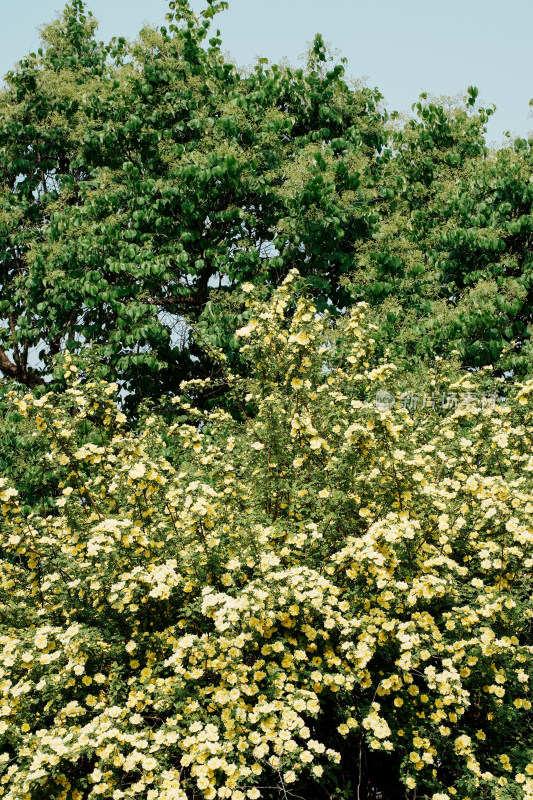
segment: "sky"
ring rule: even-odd
[[[230,0],[230,8],[215,20],[222,33],[223,47],[238,65],[251,65],[259,55],[276,62],[285,57],[295,66],[318,31],[348,62],[348,75],[382,91],[387,110],[408,111],[423,90],[434,96],[465,96],[468,85],[479,87],[481,103],[486,106],[495,104],[498,110],[489,123],[488,141],[498,146],[506,141],[506,131],[512,136],[527,136],[533,129],[529,101],[533,96],[533,2],[529,0],[508,0],[505,5],[499,0],[382,0],[378,3],[358,0]],[[11,0],[0,0],[0,75],[5,74],[18,59],[39,46],[38,27],[54,18],[63,5],[62,0],[26,0],[16,3]],[[106,41],[116,34],[133,38],[144,23],[162,24],[168,7],[165,0],[89,0],[89,7],[100,22],[99,37]],[[196,12],[204,7],[203,0],[191,0]]]

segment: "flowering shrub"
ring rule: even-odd
[[[411,414],[399,405],[383,411],[372,402],[377,389],[393,379],[394,367],[374,361],[372,328],[362,306],[337,326],[297,294],[293,273],[268,304],[249,298],[249,323],[237,333],[251,370],[248,380],[228,378],[238,415],[222,410],[204,412],[194,407],[195,382],[183,387],[173,424],[148,414],[135,432],[115,405],[116,385],[77,378],[76,364],[67,361],[69,387],[63,394],[13,399],[34,429],[35,440],[48,442],[48,460],[65,474],[52,511],[24,513],[15,489],[3,478],[0,490],[3,559],[0,563],[0,779],[5,800],[132,798],[147,800],[367,797],[398,798],[533,798],[532,711],[533,419],[529,403],[533,382],[521,387],[512,403],[481,409],[463,405],[445,419]]]

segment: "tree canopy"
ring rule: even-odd
[[[106,45],[96,39],[96,23],[81,0],[76,0],[42,32],[42,47],[19,62],[0,93],[0,372],[31,387],[50,379],[54,356],[99,343],[102,359],[134,401],[175,391],[183,377],[206,377],[213,369],[208,346],[222,346],[232,362],[239,357],[231,329],[244,320],[239,288],[247,281],[274,289],[293,267],[306,276],[318,309],[342,313],[359,299],[375,306],[381,341],[411,363],[457,351],[464,368],[492,364],[502,373],[525,374],[529,371],[531,183],[530,143],[521,139],[494,153],[484,143],[484,126],[492,109],[476,108],[477,89],[470,87],[464,106],[419,99],[415,117],[404,122],[384,111],[380,91],[354,85],[345,75],[345,63],[333,61],[321,36],[316,36],[304,68],[272,64],[263,59],[251,70],[241,71],[222,54],[220,35],[209,30],[212,19],[226,4],[210,2],[198,17],[185,2],[173,4],[165,26],[144,29],[133,43],[119,38]]]
[[[261,64],[245,77],[221,57],[218,37],[204,47],[208,21],[197,21],[183,4],[170,27],[144,31],[131,47],[121,40],[106,48],[94,40],[94,24],[79,2],[67,7],[62,19],[44,30],[44,47],[9,74],[2,98],[2,222],[3,314],[10,320],[4,331],[4,349],[13,352],[10,365],[4,356],[4,372],[31,384],[47,373],[52,355],[85,342],[101,343],[107,361],[139,395],[174,387],[192,370],[206,368],[203,342],[189,335],[188,322],[206,321],[204,335],[211,343],[228,345],[222,313],[229,314],[222,300],[248,279],[275,285],[293,266],[299,266],[315,286],[322,305],[346,306],[349,296],[338,280],[351,269],[353,241],[368,238],[377,218],[367,207],[364,197],[375,151],[385,143],[377,93],[364,89],[353,92],[342,78],[342,65],[326,69],[324,43],[317,37],[306,71]],[[42,370],[28,370],[29,348],[41,347]]]

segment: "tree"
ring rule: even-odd
[[[315,37],[305,70],[261,61],[247,74],[222,57],[220,34],[209,29],[213,18],[226,4],[210,2],[198,17],[185,2],[173,4],[165,27],[143,30],[133,44],[119,38],[106,46],[95,39],[96,23],[80,0],[75,0],[43,34],[43,47],[11,72],[1,95],[0,268],[2,277],[0,373],[33,387],[50,379],[56,355],[100,344],[102,363],[118,379],[130,406],[176,391],[182,379],[215,374],[208,348],[222,346],[234,370],[240,357],[232,329],[246,321],[241,289],[247,281],[273,291],[293,267],[305,275],[319,310],[342,314],[360,299],[374,306],[382,353],[388,348],[408,371],[437,357],[457,358],[464,370],[493,364],[498,375],[523,376],[530,373],[530,143],[521,140],[493,153],[485,143],[485,125],[493,109],[477,108],[477,89],[470,87],[464,103],[419,98],[413,118],[402,121],[382,110],[380,92],[354,86],[344,77],[345,63],[332,60],[321,36]]]
[[[533,514],[531,380],[506,404],[480,405],[467,399],[438,422],[431,408],[409,413],[399,402],[383,409],[375,400],[379,387],[394,387],[394,365],[378,359],[368,307],[356,306],[344,320],[322,319],[293,271],[267,304],[251,292],[248,323],[236,332],[249,376],[225,375],[244,414],[241,423],[226,411],[197,409],[198,380],[182,388],[171,424],[150,412],[134,433],[114,402],[117,386],[84,374],[68,356],[67,391],[12,399],[48,453],[44,460],[65,473],[53,509],[25,515],[15,488],[3,477],[0,487],[2,541],[11,558],[0,562],[0,766],[5,800],[48,798],[231,798],[324,797],[444,800],[480,797],[525,800],[533,794],[533,753],[531,732]],[[473,395],[478,378],[464,376],[447,390]]]
[[[131,47],[121,39],[106,47],[94,39],[95,23],[80,0],[68,5],[61,19],[44,30],[44,47],[9,74],[1,100],[3,112],[0,133],[3,166],[0,191],[3,209],[1,236],[3,343],[0,371],[31,386],[51,373],[53,356],[95,342],[102,345],[103,359],[132,394],[132,400],[176,389],[183,377],[210,373],[205,343],[223,345],[232,356],[229,313],[238,318],[243,309],[234,299],[235,289],[248,280],[274,286],[295,266],[314,284],[319,308],[345,306],[350,298],[339,279],[351,269],[353,242],[369,238],[377,218],[367,202],[376,167],[373,158],[385,142],[378,92],[362,89],[353,92],[343,78],[343,65],[328,67],[324,42],[317,36],[306,71],[259,63],[250,75],[242,75],[221,56],[218,34],[207,41],[210,19],[224,4],[210,2],[198,19],[186,3],[173,4],[167,27],[145,30]],[[28,357],[36,347],[41,360],[31,371]],[[191,335],[190,324],[201,322],[202,339]]]
[[[29,364],[30,349],[44,339],[51,354],[61,350],[61,339],[56,323],[45,315],[46,292],[57,288],[58,275],[52,271],[39,280],[30,270],[35,267],[34,248],[40,243],[61,194],[61,203],[72,206],[79,194],[80,184],[88,179],[90,169],[80,153],[87,118],[82,100],[85,92],[100,93],[105,82],[107,51],[91,37],[97,24],[83,13],[83,5],[77,1],[68,6],[57,24],[46,28],[42,34],[44,48],[22,60],[16,70],[7,75],[7,86],[0,94],[1,121],[0,126],[0,192],[1,202],[0,231],[0,257],[2,294],[0,309],[4,324],[1,331],[0,369],[4,375],[34,387],[43,379]],[[74,322],[67,306],[60,317],[67,336],[72,336]]]
[[[499,375],[527,375],[531,370],[530,329],[531,325],[530,266],[530,143],[520,139],[497,151],[490,151],[485,142],[485,123],[494,109],[475,109],[477,89],[470,87],[466,103],[429,101],[424,94],[414,108],[418,117],[392,130],[390,150],[386,154],[385,179],[379,207],[381,218],[376,239],[362,244],[358,250],[359,266],[353,277],[354,297],[366,300],[377,308],[383,340],[406,366],[440,357],[458,356],[465,370],[494,365]]]

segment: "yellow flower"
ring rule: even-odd
[[[38,414],[36,417],[36,421],[37,427],[40,432],[42,432],[47,429],[47,425],[45,421],[42,416]]]
[[[146,470],[144,464],[139,463],[129,471],[129,477],[132,479],[142,478],[145,474]]]
[[[350,729],[349,728],[346,724],[342,724],[336,729],[344,736],[348,734]]]

